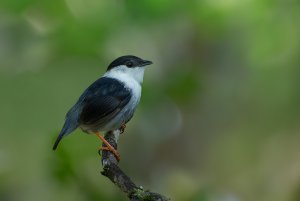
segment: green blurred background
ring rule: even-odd
[[[80,130],[64,139],[56,153],[51,150],[54,141],[63,123],[65,114],[86,87],[104,73],[108,64],[118,56],[130,54],[136,55],[154,62],[146,71],[141,102],[136,114],[129,124],[119,143],[119,148],[122,158],[120,165],[137,184],[170,197],[175,201],[300,201],[300,112],[299,69],[300,57],[300,2],[295,0],[200,0],[196,1],[164,0],[106,0],[66,0],[62,1],[12,0],[0,0],[0,7],[0,177],[0,201],[51,201],[55,200],[74,201],[97,201],[102,200],[117,201],[128,200],[107,178],[100,175],[101,167],[97,149],[100,144],[96,137],[83,134]]]

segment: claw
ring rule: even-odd
[[[124,133],[126,126],[126,124],[122,124],[120,128],[119,127],[120,133],[120,134]]]
[[[101,156],[101,153],[99,152],[103,151],[103,150],[112,152],[117,160],[118,161],[120,161],[120,155],[115,148],[111,145],[109,144],[111,143],[107,142],[107,141],[102,135],[101,136],[99,132],[97,132],[95,133],[98,138],[105,144],[105,147],[101,147],[98,152]]]

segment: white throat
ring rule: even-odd
[[[144,75],[145,67],[139,67],[129,68],[124,65],[120,65],[120,66],[114,68],[110,70],[104,74],[104,77],[108,77],[116,79],[121,81],[125,83],[126,85],[128,81],[129,82],[135,81],[140,84],[142,84]],[[130,85],[129,83],[128,84]]]

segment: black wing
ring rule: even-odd
[[[131,97],[130,90],[125,87],[122,83],[115,79],[103,77],[94,82],[88,89],[83,93],[78,102],[81,102],[82,109],[79,120],[80,124],[87,126],[91,126],[91,130],[94,127],[101,127],[116,115],[129,101]]]

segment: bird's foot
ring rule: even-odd
[[[103,147],[100,147],[98,150],[98,152],[101,156],[101,152],[104,151],[108,151],[112,152],[113,156],[114,155],[118,162],[120,161],[120,155],[117,150],[113,149],[112,151],[109,147],[104,146],[106,147],[101,146]]]
[[[95,133],[98,138],[103,142],[105,146],[100,148],[99,151],[99,152],[102,151],[108,151],[112,152],[117,160],[118,161],[120,161],[120,155],[117,151],[99,132],[97,132]]]
[[[124,125],[123,123],[119,129],[120,131],[120,134],[124,133],[126,126],[125,122]]]

